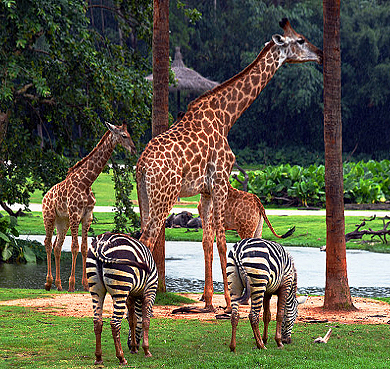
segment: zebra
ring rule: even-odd
[[[132,354],[138,352],[142,332],[143,340],[142,347],[146,357],[152,356],[149,350],[148,334],[153,305],[155,300],[158,282],[158,276],[157,269],[150,250],[139,241],[125,234],[118,234],[107,232],[98,236],[93,240],[87,256],[86,269],[89,288],[92,299],[94,315],[93,321],[96,341],[95,364],[102,364],[101,334],[103,323],[102,316],[104,300],[107,292],[112,296],[114,310],[110,322],[117,357],[122,365],[127,364],[122,348],[120,338],[121,322],[127,305],[129,327],[128,346]]]
[[[275,242],[257,238],[249,238],[237,242],[229,253],[227,263],[227,270],[228,286],[231,297],[232,305],[231,323],[232,327],[232,333],[230,349],[233,353],[236,347],[236,333],[239,317],[238,311],[239,305],[251,299],[251,307],[249,318],[258,348],[266,349],[265,345],[268,339],[268,324],[271,319],[270,306],[271,295],[278,295],[275,342],[279,348],[283,348],[283,343],[291,343],[291,333],[297,314],[298,301],[296,297],[297,285],[297,273],[292,258],[282,245]],[[263,304],[264,306],[263,320],[264,324],[263,338],[259,335],[259,315]]]

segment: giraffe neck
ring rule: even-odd
[[[235,122],[254,101],[270,80],[278,69],[284,62],[285,56],[281,54],[280,50],[275,44],[271,40],[263,49],[254,61],[242,71],[235,76],[201,96],[188,106],[196,109],[200,107],[203,103],[208,102],[209,107],[213,110],[217,118],[217,120],[221,122],[223,131],[226,136]]]
[[[112,136],[112,132],[107,131],[99,142],[96,146],[87,156],[82,159],[71,168],[69,169],[68,173],[68,177],[73,176],[77,176],[78,180],[82,181],[85,186],[90,187],[102,171],[104,167],[109,159],[116,145],[116,143]]]

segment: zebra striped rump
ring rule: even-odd
[[[129,316],[130,331],[128,344],[131,351],[135,353],[138,349],[146,318],[148,327],[157,290],[158,278],[157,268],[149,249],[139,241],[127,235],[107,232],[96,237],[93,241],[88,253],[86,269],[89,287],[93,303],[95,331],[97,326],[102,324],[102,315],[104,299],[107,292],[112,296],[114,310],[110,323],[113,331],[119,332],[126,306],[136,317]],[[120,360],[124,357],[118,350],[117,355]],[[114,342],[117,348],[117,343],[114,337]],[[143,343],[145,344],[145,334]]]
[[[297,302],[296,298],[297,282],[297,275],[292,258],[282,245],[275,242],[262,239],[250,238],[236,243],[228,254],[227,267],[228,286],[232,301],[232,321],[238,317],[238,306],[251,298],[251,312],[249,317],[254,325],[258,327],[259,314],[264,302],[264,331],[266,337],[268,325],[266,314],[269,314],[269,300],[272,294],[277,294],[283,308],[276,314],[279,321],[275,338],[279,346],[283,346],[281,342],[287,343],[291,342],[291,333],[297,314]],[[265,348],[260,337],[257,343],[259,348]],[[235,348],[235,332],[232,341]],[[233,324],[237,325],[238,321]]]

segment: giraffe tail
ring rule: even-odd
[[[284,239],[292,235],[295,231],[295,226],[294,226],[288,230],[285,234],[281,235],[278,235],[274,229],[271,223],[266,215],[264,207],[259,198],[255,195],[254,196],[258,205],[259,210],[265,221],[273,234],[278,238]]]

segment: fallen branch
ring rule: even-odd
[[[377,236],[381,239],[382,243],[386,243],[387,245],[387,240],[386,236],[390,234],[390,229],[388,229],[388,227],[390,223],[390,221],[385,221],[390,219],[390,217],[386,216],[382,218],[383,222],[383,229],[376,231],[372,230],[371,228],[360,230],[360,229],[366,225],[366,222],[372,221],[377,218],[376,217],[375,215],[369,219],[363,219],[362,223],[360,225],[356,225],[357,228],[353,231],[346,234],[345,237],[345,241],[347,242],[352,239],[361,239],[365,235],[369,235],[373,236],[370,238]]]
[[[327,343],[330,337],[332,332],[332,328],[329,328],[329,329],[325,336],[323,337],[319,337],[314,340],[314,343]]]

